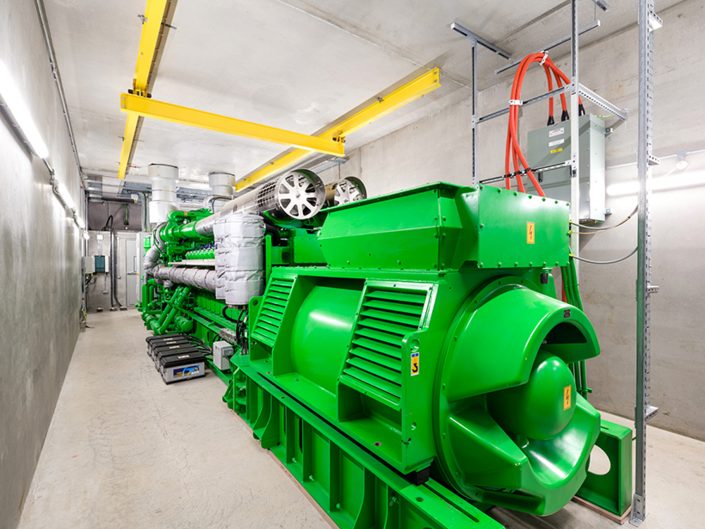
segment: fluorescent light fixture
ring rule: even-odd
[[[13,119],[29,144],[33,152],[40,158],[47,159],[49,155],[48,147],[42,138],[22,95],[5,64],[0,59],[0,98],[4,103]]]
[[[705,171],[690,171],[652,179],[651,184],[652,191],[664,191],[697,186],[701,186],[705,185]],[[608,196],[615,197],[634,195],[639,192],[640,186],[637,180],[622,182],[611,184],[607,187],[606,192]]]
[[[57,191],[59,195],[63,201],[66,205],[68,209],[72,210],[76,210],[71,196],[66,189],[63,184],[57,181]]]

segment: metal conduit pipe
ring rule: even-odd
[[[158,265],[151,270],[151,273],[155,278],[170,281],[176,284],[182,284],[209,291],[214,293],[216,286],[216,270],[199,268],[173,267]]]
[[[48,55],[49,64],[58,93],[61,106],[69,137],[69,139],[74,159],[81,181],[81,187],[84,187],[85,176],[81,165],[74,133],[62,81],[58,67],[45,8],[43,0],[35,0],[35,4],[42,31],[43,38]]]
[[[88,197],[90,202],[112,202],[119,203],[136,204],[138,201],[131,197],[117,195],[105,194],[98,196],[91,196],[89,193]]]
[[[145,191],[141,191],[136,193],[140,199],[140,201],[142,208],[141,225],[142,223],[142,231],[145,232],[149,231],[150,227],[149,219],[148,206],[148,195]]]

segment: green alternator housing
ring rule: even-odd
[[[265,295],[250,302],[249,354],[232,358],[240,372],[264,381],[293,398],[401,474],[421,483],[430,476],[472,501],[543,515],[557,511],[574,496],[585,480],[588,458],[600,432],[600,415],[586,400],[579,373],[583,361],[600,353],[592,323],[578,307],[557,300],[550,268],[569,265],[568,203],[490,187],[463,187],[440,183],[330,209],[317,238],[325,262],[317,266],[283,266],[271,268]],[[242,405],[240,410],[251,423],[263,423],[265,410]]]

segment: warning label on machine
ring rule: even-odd
[[[566,410],[570,409],[571,405],[571,403],[572,387],[569,385],[564,387],[563,394],[563,409]]]
[[[535,244],[535,226],[534,222],[527,222],[527,244]]]
[[[412,352],[411,355],[411,376],[415,376],[419,374],[419,352]]]

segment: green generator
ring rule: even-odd
[[[211,220],[239,214],[237,206],[219,212],[172,213],[168,224],[155,230],[151,269],[160,269],[146,282],[142,310],[146,325],[156,334],[186,332],[209,345],[224,340],[234,345],[229,369],[209,363],[228,386],[223,400],[250,425],[263,447],[269,448],[341,528],[411,528],[502,527],[486,513],[492,505],[543,516],[556,512],[576,495],[620,516],[628,509],[631,490],[631,431],[604,420],[590,403],[584,362],[600,353],[595,331],[582,309],[570,253],[568,203],[490,186],[468,187],[438,183],[379,197],[345,203],[292,217],[272,209],[256,211],[264,221],[262,248],[262,293],[237,306],[218,299],[211,289],[220,271],[164,273],[193,254],[202,258],[217,241],[203,229]],[[612,467],[601,475],[588,472],[589,457],[596,443],[607,453]],[[558,297],[553,272],[561,269],[562,295]],[[317,186],[305,186],[303,194],[316,195]],[[164,265],[154,265],[154,254]]]

